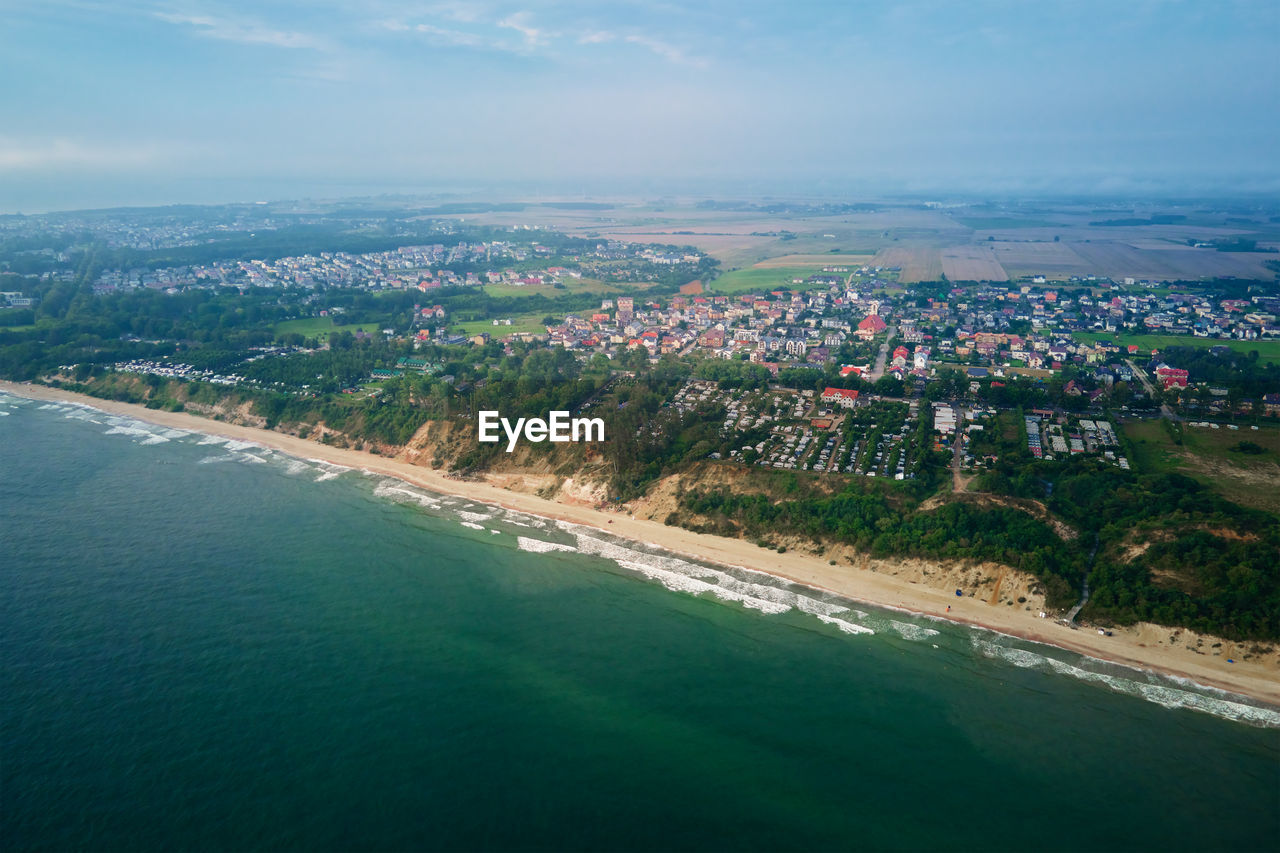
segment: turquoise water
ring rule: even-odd
[[[1280,743],[1275,714],[1226,697],[978,631],[817,597],[745,572],[718,573],[591,533],[416,491],[378,477],[70,407],[0,397],[0,710],[0,845],[7,849],[1273,849],[1280,830]]]

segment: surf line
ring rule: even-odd
[[[497,430],[500,426],[507,439],[506,453],[512,452],[522,435],[529,442],[538,443],[545,440],[557,443],[578,442],[604,442],[604,422],[602,418],[571,418],[569,411],[550,411],[547,419],[537,418],[517,418],[514,422],[500,415],[497,410],[480,410],[478,414],[479,442],[496,443],[502,439]]]

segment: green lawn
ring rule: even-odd
[[[1192,426],[1187,422],[1171,425],[1156,419],[1132,422],[1122,426],[1131,448],[1131,464],[1140,474],[1176,472],[1193,477],[1233,502],[1274,512],[1280,511],[1280,426],[1268,423],[1255,430],[1243,423],[1236,431],[1221,423],[1218,430]],[[1259,455],[1232,450],[1242,442],[1248,442],[1264,448]],[[1180,438],[1182,443],[1177,445],[1175,437]]]
[[[816,266],[787,266],[769,268],[753,267],[730,271],[723,274],[710,283],[708,289],[712,292],[723,295],[756,292],[764,293],[775,289],[786,288],[795,290],[812,289],[813,285],[793,284],[792,279],[798,278],[803,280],[814,274],[821,274],[821,268]],[[847,274],[840,274],[842,278],[847,278]]]
[[[545,314],[540,313],[532,315],[523,315],[512,317],[513,322],[511,326],[502,325],[494,326],[491,319],[468,321],[451,324],[450,329],[469,335],[487,332],[494,338],[498,338],[515,333],[546,334],[546,328],[541,321]]]
[[[330,334],[343,331],[354,333],[358,331],[363,331],[370,334],[380,334],[382,324],[373,323],[334,325],[332,318],[307,318],[284,321],[273,325],[273,332],[278,335],[294,333],[325,340]]]
[[[540,294],[552,299],[564,296],[585,293],[597,293],[605,296],[624,295],[653,286],[649,284],[622,283],[606,282],[586,277],[578,279],[566,277],[563,282],[564,288],[556,288],[553,284],[535,285],[515,285],[506,283],[488,284],[483,286],[486,293],[496,297],[525,296]]]
[[[1078,332],[1073,335],[1078,340],[1093,342],[1100,340],[1110,340],[1123,346],[1136,345],[1140,348],[1140,354],[1147,355],[1151,349],[1162,349],[1173,346],[1208,348],[1219,345],[1224,345],[1240,353],[1247,353],[1253,350],[1258,350],[1261,361],[1280,364],[1280,341],[1244,341],[1194,337],[1187,335],[1113,334],[1090,332]]]

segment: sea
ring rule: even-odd
[[[11,850],[1273,850],[1280,835],[1280,712],[1251,700],[974,628],[845,601],[747,570],[712,566],[585,528],[430,493],[380,475],[286,455],[251,444],[158,426],[76,405],[0,396],[0,848]]]

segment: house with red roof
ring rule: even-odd
[[[1183,388],[1187,387],[1189,375],[1187,370],[1169,367],[1159,367],[1156,372],[1158,379],[1166,390],[1172,387],[1178,387]]]
[[[870,314],[858,324],[857,334],[861,337],[868,340],[886,330],[887,325],[881,317],[875,314]]]
[[[855,405],[859,395],[859,391],[831,387],[827,387],[822,394],[821,398],[823,402],[831,404],[837,404],[845,408],[851,408]]]

